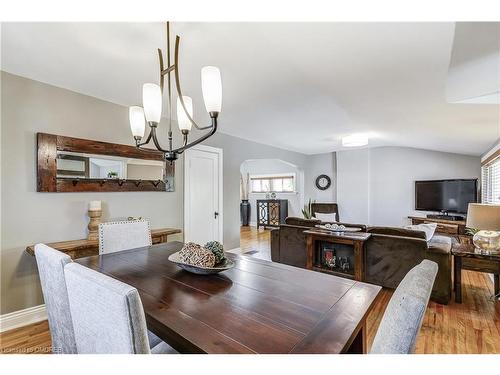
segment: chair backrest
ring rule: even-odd
[[[76,263],[70,263],[65,268],[65,273],[70,306],[73,322],[78,353],[95,354],[111,354],[115,353],[128,354],[146,354],[150,353],[145,317],[142,305],[137,289],[117,280]]]
[[[387,307],[377,332],[371,349],[371,353],[378,354],[406,354],[414,352],[417,337],[420,330],[438,269],[438,265],[434,262],[426,259],[409,271],[395,291]]]
[[[38,268],[48,319],[52,341],[53,353],[73,354],[77,352],[73,326],[71,316],[64,273],[64,266],[72,261],[70,257],[62,252],[49,247],[43,244],[37,244],[35,247],[35,256]]]
[[[314,213],[324,213],[326,214],[333,213],[337,216],[335,221],[339,222],[340,220],[339,212],[338,211],[338,207],[337,203],[311,203],[311,209],[314,216]]]
[[[149,221],[145,220],[135,220],[131,221],[126,221],[108,222],[99,224],[99,253],[104,254],[146,246],[150,246],[152,243],[151,233]]]

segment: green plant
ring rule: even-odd
[[[307,203],[302,210],[302,213],[305,219],[311,219],[313,214],[312,211],[312,203],[316,202],[314,200],[313,202],[310,198]]]
[[[468,228],[468,226],[465,230],[466,234],[473,236],[474,235],[480,230],[478,229],[472,228]]]
[[[210,241],[205,244],[205,248],[213,253],[215,257],[216,263],[217,264],[225,260],[226,259],[223,248],[223,245],[217,241]]]

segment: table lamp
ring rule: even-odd
[[[466,227],[478,230],[473,237],[473,242],[476,248],[486,252],[500,252],[500,205],[489,204],[469,203],[468,208],[466,224]]]

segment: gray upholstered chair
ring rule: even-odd
[[[125,354],[172,353],[176,352],[167,344],[162,342],[151,349],[148,338],[145,317],[138,290],[131,286],[76,263],[70,263],[65,268],[66,282],[78,353],[95,354],[109,354],[118,353]]]
[[[151,233],[149,221],[145,220],[132,220],[130,221],[120,221],[103,223],[99,224],[99,253],[102,254],[111,253],[146,246],[150,246],[152,243]]]
[[[48,319],[52,342],[53,353],[73,354],[77,352],[73,326],[70,311],[66,286],[64,272],[64,266],[72,261],[70,257],[62,252],[49,247],[43,244],[37,244],[35,247],[35,256],[38,268]]]
[[[408,354],[414,352],[417,337],[421,327],[438,269],[438,265],[435,262],[425,259],[418,265],[411,269],[403,279],[395,291],[387,307],[373,342],[371,349],[371,353],[376,354]]]

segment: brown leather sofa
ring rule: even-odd
[[[271,257],[272,261],[304,268],[306,267],[306,236],[303,232],[314,227],[322,221],[315,219],[305,219],[294,217],[289,217],[285,219],[285,224],[281,224],[280,227],[271,230]],[[362,231],[366,231],[366,226],[358,224],[337,223],[350,227],[360,227]]]
[[[384,227],[374,227],[368,228],[363,224],[342,224],[351,227],[357,227],[372,234],[366,245],[365,272],[365,281],[393,289],[397,287],[408,271],[424,259],[429,259],[438,263],[439,268],[431,296],[432,300],[446,305],[451,298],[452,289],[451,270],[451,246],[453,240],[449,237],[434,235],[430,242],[425,241],[425,232],[407,230],[402,228]],[[316,218],[312,220],[290,217],[279,228],[271,230],[271,257],[272,261],[303,268],[306,268],[306,236],[303,232],[320,223]]]
[[[451,237],[436,235],[427,243],[424,232],[391,227],[371,227],[366,230],[372,235],[366,244],[365,265],[365,281],[389,288],[396,288],[407,273],[424,259],[429,259],[436,262],[439,268],[432,292],[431,299],[442,304],[447,304],[451,298],[452,288],[452,281],[451,277],[452,271],[451,248],[453,239]]]

